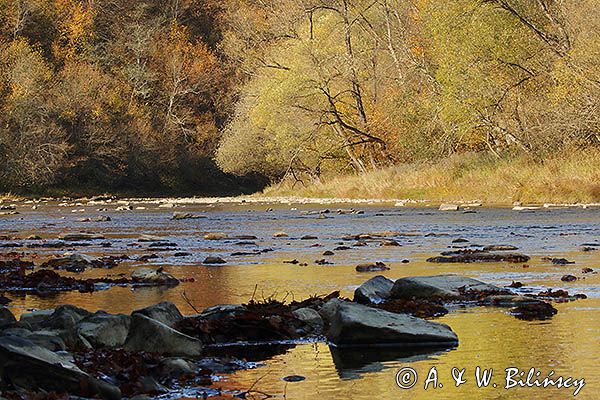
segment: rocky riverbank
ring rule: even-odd
[[[40,310],[23,314],[18,321],[6,306],[0,309],[0,388],[5,398],[60,398],[64,395],[103,399],[137,398],[172,394],[184,388],[205,397],[223,394],[218,382],[221,376],[237,369],[254,368],[257,364],[233,357],[236,348],[261,348],[264,359],[297,343],[309,341],[325,341],[337,349],[370,349],[379,347],[409,349],[417,353],[458,347],[459,339],[450,326],[430,320],[449,311],[446,307],[479,305],[511,308],[509,312],[522,319],[548,319],[557,313],[546,297],[517,295],[511,290],[456,275],[403,278],[395,281],[377,275],[356,289],[353,300],[340,298],[339,293],[284,303],[272,299],[211,307],[196,315],[184,316],[173,303],[164,302],[126,315],[97,311],[93,313],[78,307],[63,305],[51,310]],[[226,394],[243,398],[248,392],[228,390]]]

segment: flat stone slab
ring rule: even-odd
[[[436,323],[413,317],[406,314],[397,314],[355,303],[338,301],[329,305],[330,311],[326,335],[329,340],[338,347],[384,346],[407,347],[452,347],[458,345],[458,337],[448,325]]]
[[[411,299],[415,298],[424,299],[435,297],[452,300],[458,300],[465,299],[464,292],[497,292],[498,294],[507,292],[505,289],[470,278],[457,275],[439,275],[437,276],[427,276],[403,278],[396,281],[391,291],[391,298],[396,299]]]

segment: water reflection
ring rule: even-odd
[[[401,349],[392,347],[364,348],[339,348],[330,346],[330,350],[333,362],[340,378],[343,379],[357,379],[362,378],[364,374],[383,371],[385,369],[389,368],[389,363],[398,364],[407,364],[430,359],[452,350],[445,349],[417,348],[405,348]]]

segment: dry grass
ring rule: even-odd
[[[0,203],[4,202],[17,201],[21,200],[21,197],[20,197],[9,192],[10,193],[0,193]]]
[[[469,154],[453,157],[434,164],[417,164],[403,165],[371,172],[361,175],[340,176],[328,178],[306,185],[298,183],[293,187],[291,182],[287,182],[267,188],[262,195],[269,196],[286,196],[290,195],[308,197],[371,198],[406,199],[438,201],[459,201],[480,200],[488,203],[503,204],[519,201],[530,203],[540,203],[553,202],[557,203],[600,202],[600,151],[571,152],[568,157],[545,160],[542,164],[523,157],[499,160],[485,155]]]

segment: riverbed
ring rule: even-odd
[[[128,275],[137,267],[160,267],[184,282],[173,289],[116,287],[88,294],[69,292],[49,296],[8,294],[15,316],[32,309],[52,308],[60,304],[72,304],[94,311],[101,309],[113,313],[126,313],[163,301],[173,301],[185,315],[210,306],[272,298],[289,301],[338,291],[350,298],[355,288],[378,273],[359,273],[354,269],[358,263],[381,261],[391,268],[383,274],[389,278],[455,273],[501,286],[517,281],[523,283],[522,293],[536,293],[549,288],[588,295],[586,300],[554,304],[559,312],[552,320],[532,322],[518,320],[505,309],[485,307],[457,309],[436,321],[448,324],[457,333],[461,345],[450,351],[427,354],[393,350],[373,352],[339,351],[322,342],[299,344],[263,362],[260,367],[224,377],[223,388],[255,389],[278,398],[298,399],[339,398],[365,399],[429,398],[462,399],[466,398],[559,399],[571,397],[574,389],[504,388],[505,368],[539,369],[542,378],[552,371],[558,376],[585,378],[586,386],[576,398],[594,399],[600,389],[600,274],[582,272],[583,267],[600,271],[600,209],[563,208],[516,211],[509,208],[477,208],[467,212],[442,212],[430,206],[396,207],[392,204],[277,204],[240,202],[178,203],[167,209],[164,201],[148,199],[123,202],[15,202],[19,214],[0,216],[0,236],[12,236],[11,242],[23,243],[23,247],[7,248],[2,251],[22,251],[37,264],[66,250],[92,256],[127,255],[130,259],[111,270],[93,269],[80,274],[64,274],[80,278]],[[455,246],[513,245],[533,259],[525,265],[501,263],[433,264],[425,260]],[[41,242],[55,240],[61,234],[84,231],[105,236],[89,246],[63,249],[27,248],[26,236],[37,235]],[[392,236],[401,246],[387,247],[367,241],[366,246],[356,246],[344,236],[379,232],[395,232]],[[414,388],[402,391],[396,384],[396,372],[405,367],[413,368],[421,378]],[[478,388],[475,382],[475,368],[493,369],[497,387]],[[138,241],[140,235],[159,236],[171,245],[168,250],[158,250]],[[443,387],[424,389],[424,379],[435,366]],[[456,388],[451,374],[452,368],[466,369],[466,383]],[[206,256],[219,256],[228,263],[217,266],[202,266]],[[203,218],[172,220],[173,212],[189,213]],[[575,264],[555,265],[542,258],[566,258]],[[213,233],[225,234],[232,239],[206,240],[205,235]],[[298,382],[287,382],[281,379],[294,374],[306,378]],[[82,222],[101,215],[111,217],[107,222]],[[569,284],[560,280],[567,273],[580,279]],[[144,261],[133,261],[153,253],[159,257]],[[315,260],[326,259],[331,265],[316,265]],[[322,256],[327,249],[335,251],[333,256]],[[273,237],[276,232],[285,232],[288,237]],[[349,250],[334,250],[345,245]]]

